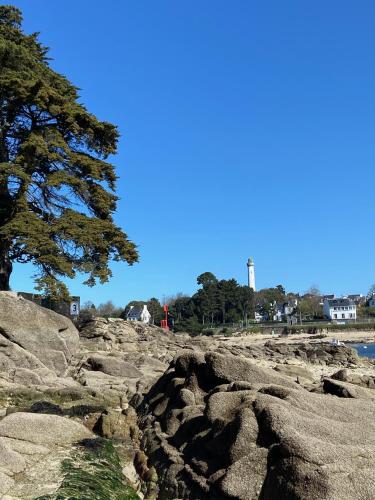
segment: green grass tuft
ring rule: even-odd
[[[138,500],[138,496],[126,481],[122,473],[122,468],[119,456],[116,450],[111,442],[101,438],[89,439],[82,441],[80,447],[71,458],[67,459],[62,462],[62,468],[64,475],[64,479],[58,491],[54,494],[41,497],[35,500]]]

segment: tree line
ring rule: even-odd
[[[116,318],[121,318],[126,319],[127,314],[132,306],[141,306],[146,305],[151,315],[150,323],[153,325],[160,325],[160,321],[164,318],[163,308],[160,302],[157,298],[152,298],[147,301],[142,301],[134,300],[130,302],[124,307],[117,306],[110,300],[96,306],[92,301],[87,301],[82,305],[80,313],[80,320],[87,320],[93,317]]]
[[[189,331],[198,331],[204,328],[212,325],[229,323],[242,321],[246,324],[254,315],[254,293],[252,289],[247,286],[240,285],[235,279],[223,280],[218,280],[214,274],[210,272],[205,272],[197,277],[197,283],[200,288],[197,291],[193,296],[178,296],[169,301],[170,313],[173,319],[174,327],[176,331],[182,330]]]
[[[169,306],[168,320],[171,327],[176,331],[200,332],[203,328],[213,325],[243,321],[245,323],[254,317],[254,291],[247,286],[239,285],[235,279],[219,280],[210,272],[205,272],[197,277],[197,283],[200,287],[192,297],[182,294],[177,294],[164,300]],[[123,308],[117,307],[110,301],[96,307],[93,303],[85,303],[81,310],[81,316],[121,317],[125,318],[131,306],[141,306],[146,304],[151,316],[151,324],[159,325],[161,320],[166,316],[162,305],[157,298],[152,298],[147,301],[131,301]]]
[[[287,292],[282,285],[263,289],[255,292],[247,286],[240,285],[235,279],[223,280],[218,280],[212,272],[205,272],[197,277],[198,290],[191,296],[181,293],[165,298],[161,302],[156,298],[152,298],[147,301],[141,301],[133,300],[124,307],[117,307],[110,301],[96,306],[91,303],[86,303],[82,309],[82,315],[125,318],[131,306],[141,306],[146,305],[151,315],[150,323],[154,325],[160,325],[161,320],[165,318],[162,304],[168,304],[169,308],[168,318],[170,327],[175,331],[184,331],[196,334],[215,326],[241,322],[244,326],[254,321],[254,314],[256,310],[264,317],[271,321],[279,306],[297,298],[295,313],[299,319],[308,320],[314,320],[323,319],[322,294],[317,286],[313,285],[303,294]],[[358,313],[362,316],[375,316],[375,308],[369,308],[364,304],[358,307]],[[375,292],[375,286],[370,289],[368,297],[372,296]]]
[[[320,289],[315,285],[311,286],[303,295],[286,291],[282,285],[262,289],[255,292],[247,286],[240,285],[235,279],[219,280],[209,271],[198,276],[197,283],[200,287],[192,297],[181,294],[167,298],[174,324],[174,330],[179,331],[198,332],[206,328],[231,323],[241,323],[245,325],[255,321],[254,316],[256,310],[264,317],[271,321],[279,306],[297,298],[297,304],[295,312],[300,318],[313,320],[323,318],[323,310]]]
[[[163,299],[162,303],[154,297],[146,301],[133,300],[124,307],[117,307],[110,301],[96,306],[92,303],[85,303],[81,311],[81,317],[99,316],[104,317],[121,317],[125,319],[131,306],[141,306],[146,305],[151,315],[150,323],[158,326],[164,317],[163,304],[169,304],[168,318],[170,327],[175,331],[186,331],[190,333],[197,333],[215,326],[241,322],[244,326],[254,321],[255,310],[261,313],[263,317],[272,320],[278,305],[283,304],[292,299],[298,299],[298,311],[303,318],[314,319],[323,318],[323,313],[321,302],[321,295],[318,287],[312,286],[302,297],[298,294],[292,293],[287,293],[282,285],[263,289],[255,292],[247,286],[241,285],[234,279],[220,280],[211,272],[204,272],[197,277],[198,290],[191,296],[179,293]]]

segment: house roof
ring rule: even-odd
[[[142,314],[143,308],[145,306],[141,305],[136,305],[131,308],[128,313],[128,316],[140,316]]]
[[[336,298],[334,299],[327,299],[330,307],[339,306],[351,306],[355,305],[355,303],[352,299],[346,298]]]

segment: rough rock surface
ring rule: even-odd
[[[119,319],[94,318],[80,328],[81,351],[77,357],[76,364],[77,368],[73,376],[81,384],[95,391],[105,393],[114,400],[128,401],[136,394],[141,397],[164,372],[173,358],[185,345],[191,339],[186,335],[177,336],[159,328],[136,322],[129,322]]]
[[[62,460],[68,457],[73,444],[83,439],[93,438],[93,434],[81,424],[72,420],[60,416],[17,412],[5,417],[0,423],[0,490],[1,498],[7,499],[16,498],[34,498],[54,492],[58,487],[63,478],[61,467]]]
[[[176,335],[151,326],[114,319],[96,318],[80,327],[79,335],[69,320],[8,293],[0,293],[0,317],[0,496],[6,500],[55,494],[62,480],[61,461],[72,456],[77,441],[94,433],[114,443],[121,456],[123,472],[133,485],[148,498],[221,499],[306,499],[347,500],[375,498],[373,481],[375,434],[373,419],[375,399],[375,364],[358,357],[353,349],[322,344],[283,344],[270,341],[263,345],[227,342],[225,338]],[[133,407],[138,410],[139,422]]]
[[[62,444],[71,443],[86,438],[92,437],[91,433],[83,426],[73,420],[66,419],[56,415],[41,414],[33,413],[18,412],[10,415],[0,421],[0,436],[41,444]]]
[[[364,397],[372,390],[351,386],[362,394],[356,398],[338,397],[310,392],[287,377],[283,377],[275,371],[259,367],[252,361],[230,355],[185,353],[179,357],[165,374],[152,388],[140,409],[142,413],[143,445],[150,462],[155,466],[159,474],[162,497],[226,499],[312,499],[347,500],[375,498],[373,475],[375,464],[375,424],[373,418],[375,402],[372,397]]]
[[[370,375],[362,375],[354,373],[350,373],[347,369],[342,369],[337,372],[333,374],[331,378],[339,381],[346,382],[364,387],[369,387],[367,388],[375,389],[375,372],[372,376]]]
[[[22,298],[11,292],[0,292],[0,366],[4,371],[14,367],[34,368],[44,366],[50,369],[59,375],[64,375],[73,356],[77,351],[79,346],[79,339],[78,332],[71,321],[67,318]]]

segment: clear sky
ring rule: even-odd
[[[113,265],[114,278],[105,286],[84,287],[79,278],[69,284],[72,293],[97,303],[111,299],[120,306],[132,299],[146,299],[181,292],[194,293],[198,274],[209,270],[220,278],[234,278],[246,284],[246,259],[254,256],[258,289],[283,284],[288,291],[304,291],[314,283],[325,293],[365,293],[375,280],[374,257],[375,237],[373,212],[375,143],[375,3],[371,0],[316,0],[312,3],[298,0],[132,0],[14,0],[24,13],[24,30],[41,32],[41,40],[51,48],[52,66],[81,88],[82,102],[98,117],[118,124],[122,136],[115,161],[120,178],[118,188],[121,199],[115,219],[139,246],[140,263],[129,268],[126,264]],[[16,265],[11,286],[18,290],[32,291],[32,267]]]

